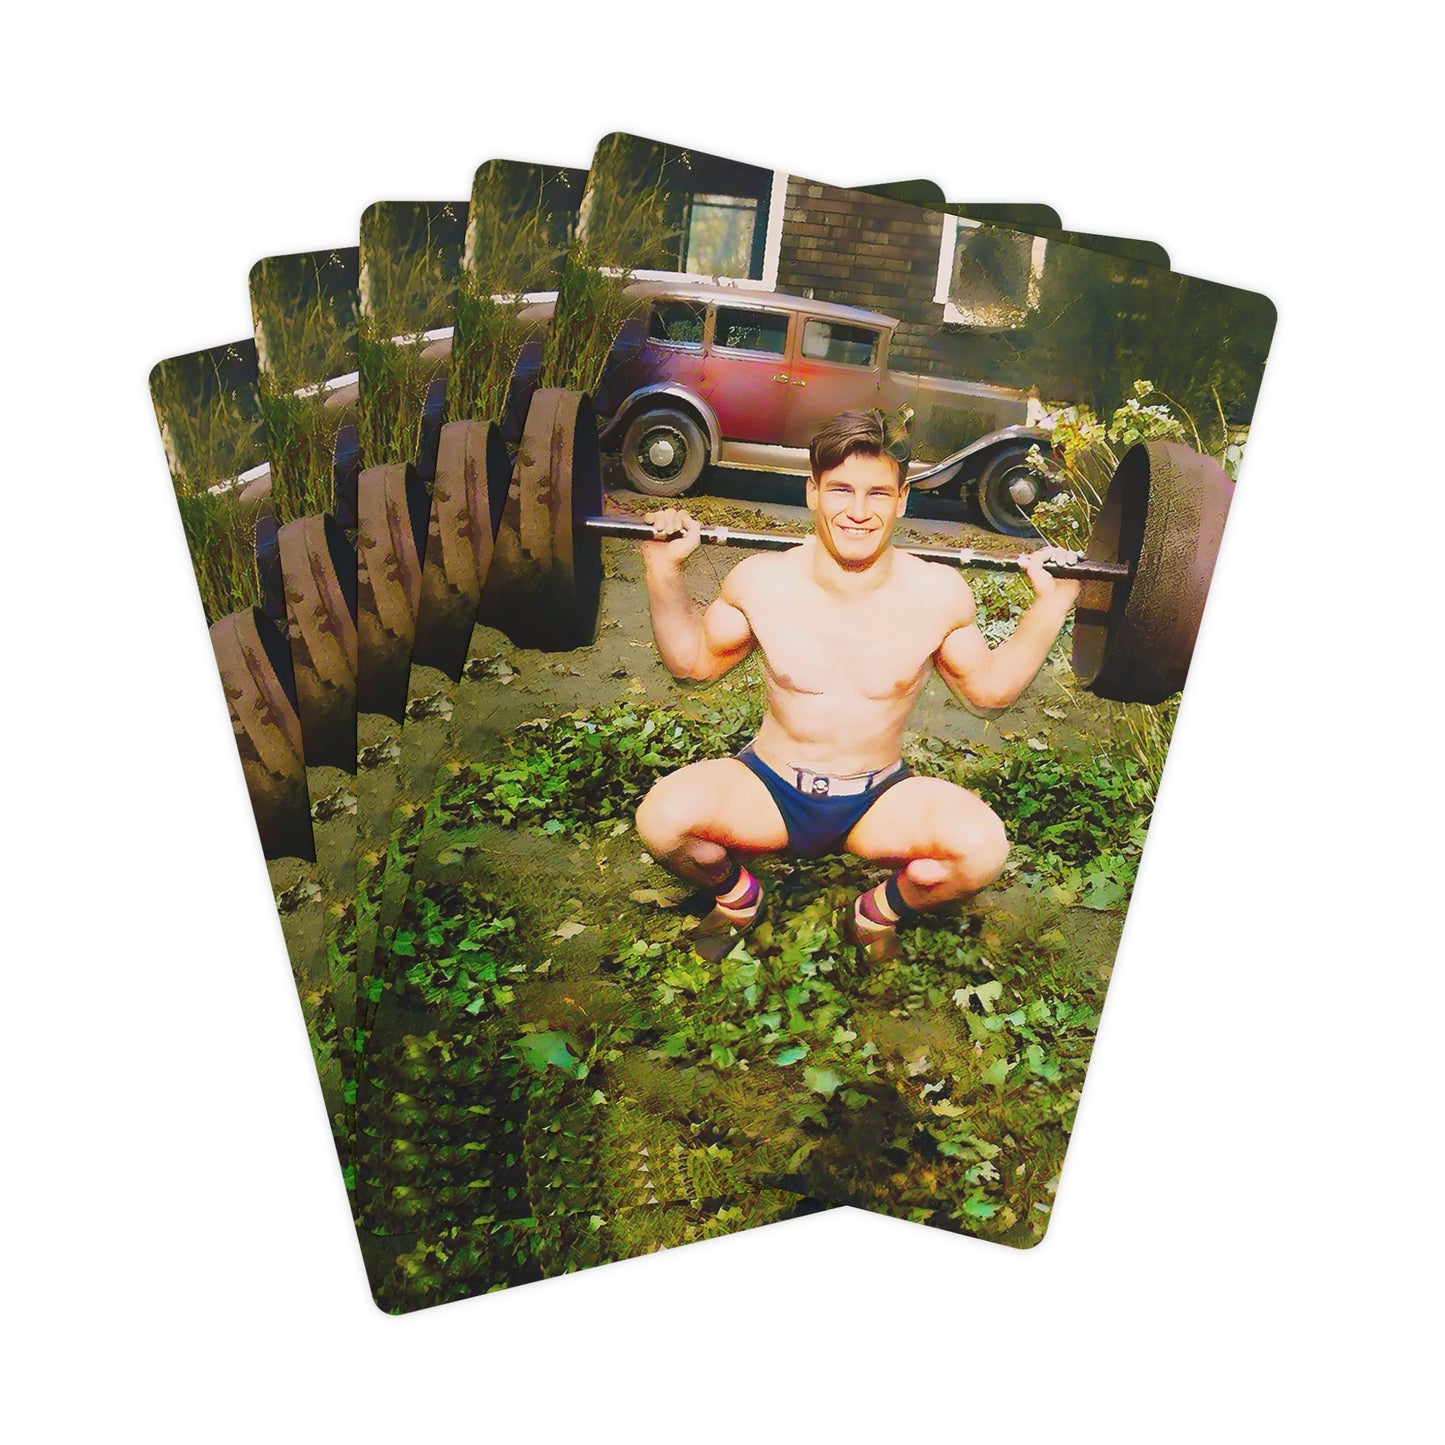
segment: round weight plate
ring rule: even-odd
[[[465,593],[479,588],[476,547],[473,536],[472,492],[477,464],[475,452],[485,442],[485,423],[454,421],[441,428],[437,454],[428,537],[422,582],[420,619],[426,615],[428,597],[436,598],[439,585]]]
[[[220,618],[209,631],[232,722],[234,735],[258,831],[266,858],[295,857],[311,860],[314,854],[300,724],[296,710],[290,650],[282,634],[262,611],[254,609]]]
[[[404,708],[421,590],[422,554],[427,525],[428,502],[425,487],[408,465],[399,463],[365,469],[358,480],[358,633],[359,637],[358,706],[362,711],[386,714],[400,721]]]
[[[454,679],[460,678],[481,600],[482,586],[491,564],[496,529],[501,517],[510,481],[511,463],[497,426],[484,420],[448,423],[441,431],[433,489],[430,528],[416,628],[413,662],[438,669]]]
[[[1178,443],[1155,441],[1135,445],[1121,460],[1093,525],[1087,555],[1093,560],[1130,561],[1133,575],[1123,583],[1084,583],[1075,616],[1073,666],[1081,682],[1095,694],[1118,701],[1156,704],[1183,689],[1234,487],[1218,463]]]
[[[492,566],[485,589],[481,620],[505,632],[518,646],[559,651],[589,645],[595,636],[602,570],[600,541],[582,526],[583,519],[602,510],[601,457],[592,405],[581,393],[550,389],[535,393],[528,410],[510,496],[500,524]]]
[[[311,766],[330,766],[352,771],[355,766],[357,631],[354,613],[356,556],[339,524],[330,516],[312,515],[287,524],[278,534],[306,762]]]

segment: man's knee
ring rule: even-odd
[[[676,773],[657,780],[636,809],[635,822],[639,836],[654,854],[671,851],[689,832],[697,819],[687,790],[678,784]]]
[[[941,851],[958,881],[968,890],[977,890],[995,881],[1003,873],[1009,853],[1009,842],[1002,822],[991,809],[981,805],[964,813],[952,816],[941,830]]]

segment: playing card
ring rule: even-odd
[[[249,281],[259,375],[260,412],[272,497],[282,523],[275,543],[285,584],[286,622],[293,653],[324,924],[324,937],[340,1051],[344,1100],[349,1107],[354,1093],[356,998],[355,944],[356,726],[358,699],[358,568],[360,451],[357,427],[357,324],[358,250],[353,247],[264,258],[252,268]]]
[[[286,579],[281,557],[311,556],[313,544],[309,522],[294,513],[295,497],[276,487],[266,460],[256,347],[249,339],[163,361],[151,372],[151,391],[180,512],[293,973],[343,1170],[350,1171],[338,1026],[329,957],[329,872],[319,867],[315,836],[324,832],[325,815],[313,809],[306,767],[302,701],[288,636],[288,599],[308,597],[307,577]]]

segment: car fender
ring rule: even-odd
[[[715,460],[720,453],[722,440],[718,421],[712,409],[696,392],[676,384],[663,382],[642,387],[630,394],[617,409],[612,419],[606,423],[599,436],[604,444],[620,439],[621,433],[639,409],[645,404],[655,404],[664,397],[679,402],[698,415],[707,433],[711,455]]]
[[[1051,430],[1035,426],[1013,425],[990,433],[940,461],[929,465],[927,469],[909,478],[910,487],[923,490],[933,490],[953,480],[968,462],[985,452],[995,449],[1006,443],[1026,442],[1039,444],[1046,451],[1051,444]]]

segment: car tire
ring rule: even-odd
[[[1041,480],[1026,464],[1031,446],[1014,446],[1001,449],[988,460],[982,469],[973,490],[975,504],[986,525],[995,532],[1016,537],[1034,537],[1038,534],[1029,519],[1029,513],[1043,495]]]
[[[655,497],[675,497],[688,491],[701,476],[709,461],[707,437],[695,417],[683,410],[669,408],[644,411],[626,426],[621,448],[621,464],[628,483],[637,491]]]

